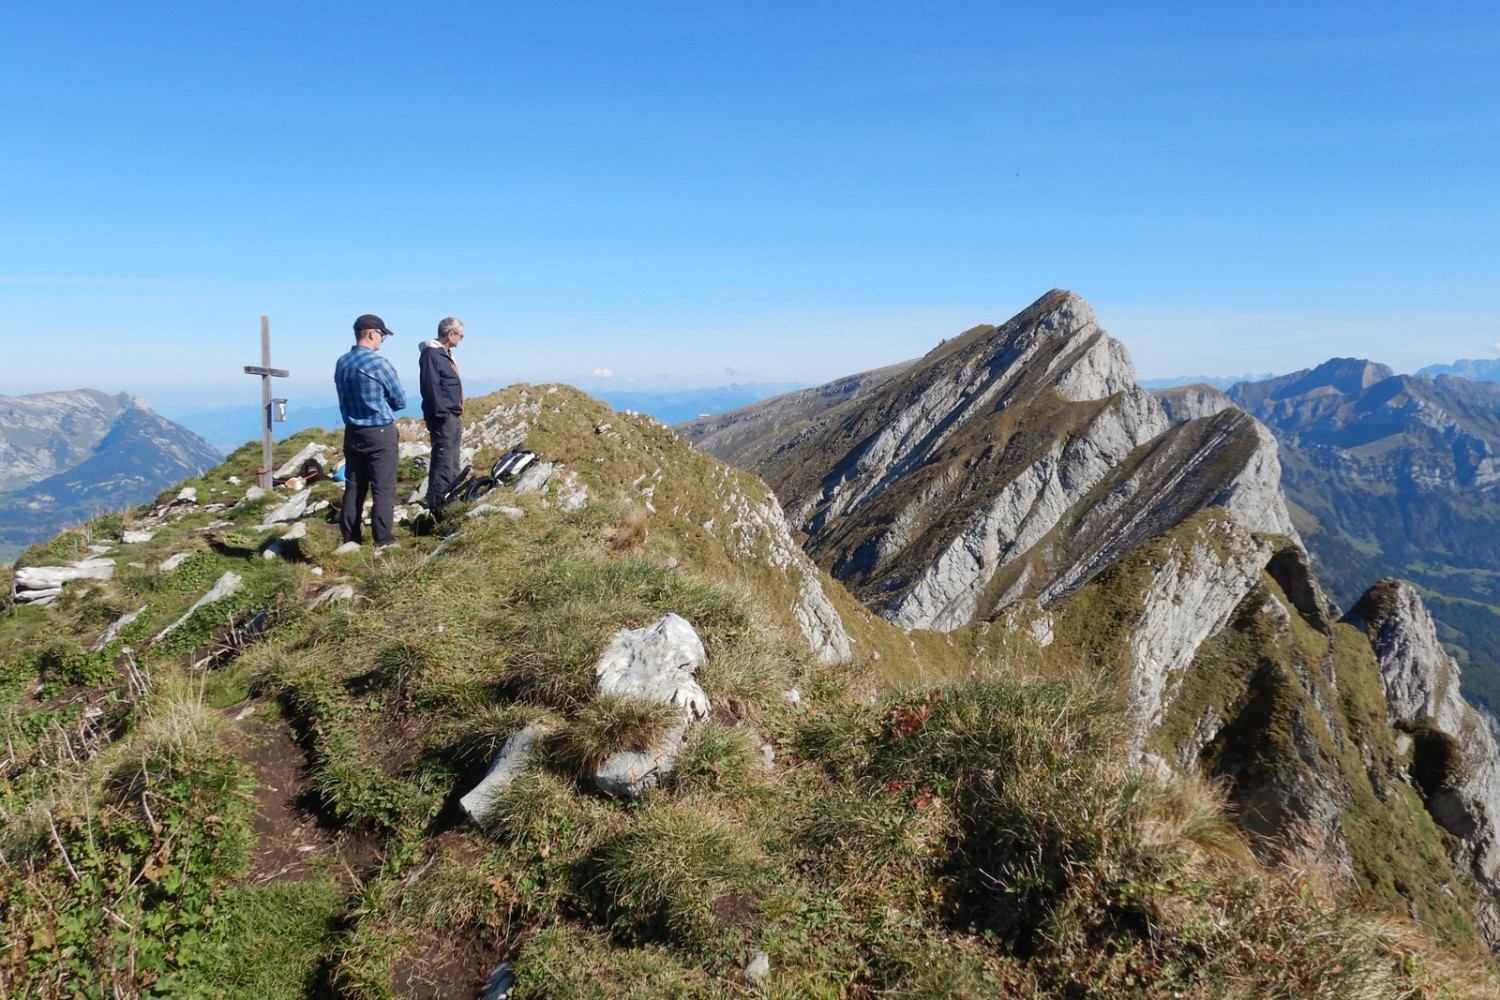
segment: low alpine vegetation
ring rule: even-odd
[[[133,511],[26,557],[41,563],[150,519],[157,534],[118,573],[67,592],[54,606],[8,608],[0,622],[0,995],[473,997],[493,974],[514,998],[1394,997],[1484,995],[1496,982],[1400,918],[1349,906],[1344,885],[1258,863],[1216,788],[1145,773],[1135,762],[1130,725],[1108,683],[981,636],[907,635],[863,613],[825,581],[853,654],[820,657],[791,608],[805,583],[787,550],[756,548],[761,484],[685,448],[649,419],[618,415],[570,390],[513,388],[473,413],[478,467],[519,442],[576,474],[587,503],[568,503],[556,483],[505,496],[516,516],[453,508],[393,552],[336,554],[337,528],[306,518],[306,538],[267,559],[269,535],[256,529],[273,501],[240,501],[222,510]],[[694,677],[710,705],[703,712],[630,695],[599,696],[593,666],[621,630],[644,628],[671,612],[691,623],[708,656]],[[645,753],[686,728],[672,766],[623,799],[599,791],[599,764],[621,753]],[[470,820],[461,801],[522,733],[536,737],[508,783]],[[247,477],[259,459],[247,448],[195,484],[228,506],[230,474]],[[232,571],[242,586],[188,614],[206,590]],[[302,434],[281,446],[280,461],[319,436]]]

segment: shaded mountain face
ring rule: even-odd
[[[1500,528],[1500,385],[1458,378],[1394,375],[1384,365],[1338,358],[1309,371],[1234,387],[1229,396],[1271,428],[1280,441],[1284,484],[1297,524],[1317,561],[1320,577],[1341,606],[1349,607],[1371,581],[1387,575],[1405,579],[1423,590],[1445,645],[1466,664],[1465,690],[1492,710],[1500,707],[1500,615]]]
[[[26,546],[47,539],[64,526],[148,500],[164,488],[219,462],[223,457],[197,435],[149,410],[140,399],[123,393],[114,397],[90,389],[0,398],[0,480],[12,487],[0,495],[0,558],[9,559]]]
[[[1112,561],[1206,506],[1229,507],[1256,531],[1294,533],[1279,497],[1274,439],[1239,410],[1223,409],[1175,426],[1161,404],[1137,385],[1127,349],[1100,328],[1088,303],[1072,293],[1054,290],[1003,326],[979,326],[939,346],[923,358],[682,427],[698,447],[759,472],[775,490],[814,558],[887,619],[905,626],[948,630],[987,618],[1016,599],[1035,598],[1046,606],[1070,594]]]

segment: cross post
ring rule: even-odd
[[[289,370],[270,368],[270,342],[269,317],[261,316],[261,366],[244,366],[245,373],[261,376],[263,417],[262,422],[263,436],[262,462],[257,474],[257,484],[264,489],[270,489],[272,485],[272,423],[276,415],[273,409],[272,378],[289,378]]]

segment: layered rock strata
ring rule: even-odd
[[[1223,507],[1250,531],[1296,536],[1280,490],[1276,440],[1250,416],[1206,397],[1191,404],[1192,418],[1175,423],[1157,399],[1138,386],[1128,350],[1101,329],[1089,304],[1072,293],[1054,290],[1002,327],[978,326],[917,360],[864,378],[850,392],[803,393],[797,422],[776,440],[764,430],[768,412],[753,407],[718,418],[715,428],[690,427],[701,447],[725,458],[745,460],[771,484],[815,560],[885,618],[906,627],[951,630],[989,617],[1016,600],[1032,597],[1047,607],[1067,597],[1112,562],[1207,506]]]

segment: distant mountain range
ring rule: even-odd
[[[1495,713],[1500,714],[1500,444],[1500,384],[1451,375],[1395,375],[1389,367],[1361,359],[1333,359],[1316,368],[1231,388],[1227,398],[1271,427],[1281,446],[1282,479],[1294,520],[1317,560],[1320,578],[1339,604],[1348,608],[1373,578],[1395,576],[1414,584],[1424,596],[1449,651],[1465,665],[1464,691]],[[1488,363],[1460,362],[1455,367]]]
[[[1477,381],[1500,382],[1500,359],[1479,359],[1475,360],[1460,360],[1451,364],[1426,366],[1418,371],[1417,375],[1454,375]]]
[[[618,410],[630,410],[651,416],[663,423],[670,424],[747,405],[772,396],[803,387],[801,383],[735,383],[729,385],[689,389],[653,391],[620,390],[590,386],[589,393]],[[224,453],[229,453],[248,441],[259,440],[262,417],[260,406],[250,405],[219,408],[179,414],[174,419]],[[343,426],[337,403],[326,403],[289,409],[286,421],[273,423],[273,439],[279,441],[306,429],[317,427],[333,430]],[[400,416],[421,415],[414,386],[407,386],[412,395],[411,404]]]
[[[1140,380],[1138,384],[1145,389],[1153,391],[1188,385],[1199,384],[1208,385],[1221,390],[1226,390],[1238,383],[1260,381],[1276,377],[1273,373],[1263,373],[1232,376],[1212,376],[1200,375],[1178,376]]]
[[[166,487],[218,463],[224,456],[201,437],[151,411],[139,397],[84,389],[0,398],[0,520],[0,560],[9,561],[27,546],[48,539],[64,526],[149,500]]]

